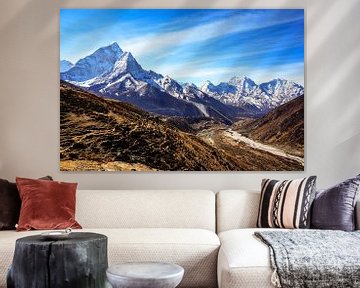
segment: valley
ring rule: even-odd
[[[231,157],[237,164],[239,168],[238,170],[265,171],[280,171],[285,169],[288,171],[298,171],[304,168],[304,162],[303,158],[288,154],[288,153],[273,146],[268,145],[255,141],[240,134],[227,127],[222,128],[218,128],[202,131],[198,133],[198,137]]]
[[[230,137],[239,142],[242,142],[246,144],[252,148],[257,150],[261,150],[272,154],[275,155],[299,162],[300,165],[304,165],[304,161],[303,158],[289,154],[284,151],[273,146],[267,145],[253,140],[244,136],[239,133],[232,130],[233,129],[227,129],[224,135]]]
[[[63,170],[72,171],[85,171],[92,170],[105,171],[118,170],[144,171],[157,170],[174,171],[178,170],[219,171],[233,170],[237,168],[236,163],[230,158],[192,134],[184,132],[164,121],[159,117],[138,109],[132,105],[125,103],[100,97],[66,83],[61,83],[60,98],[60,165]]]
[[[247,158],[253,157],[254,161],[257,162],[262,159],[265,163],[267,161],[265,160],[279,162],[276,164],[269,163],[267,164],[262,162],[261,167],[267,170],[271,170],[280,164],[280,161],[289,168],[296,169],[303,167],[304,163],[304,158],[289,154],[285,151],[270,145],[267,145],[244,136],[228,127],[221,128],[218,128],[202,131],[198,133],[199,137],[211,145],[220,149],[224,149],[224,151],[232,151],[235,157],[240,159],[241,162],[245,159],[244,155],[248,155]],[[252,169],[257,170],[259,166],[254,164]]]
[[[277,171],[282,169],[291,170],[303,170],[303,163],[300,157],[290,155],[279,149],[247,138],[232,130],[231,126],[215,121],[210,118],[193,119],[188,121],[184,118],[161,117],[150,114],[129,104],[97,96],[70,84],[62,82],[60,91],[61,101],[61,123],[60,166],[63,171],[149,171],[154,170],[177,171],[249,171],[258,171],[262,170]]]

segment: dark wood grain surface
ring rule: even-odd
[[[16,241],[15,251],[12,266],[8,275],[8,288],[96,288],[105,287],[106,279],[106,270],[108,266],[107,255],[107,236],[95,233],[79,232],[69,234],[68,239],[56,240],[49,240],[45,239],[40,235],[30,236],[21,238]]]

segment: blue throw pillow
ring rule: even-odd
[[[312,207],[311,224],[311,228],[317,229],[338,230],[351,231],[355,230],[355,207],[357,195],[359,191],[360,181],[360,174],[354,178],[348,179],[334,186],[327,189],[317,191]]]

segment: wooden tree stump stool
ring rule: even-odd
[[[79,232],[81,233],[71,233],[66,239],[58,240],[46,240],[40,235],[32,236],[21,238],[16,241],[15,251],[12,266],[8,273],[7,288],[101,288],[106,286],[106,270],[108,266],[107,253],[107,236],[94,233]]]

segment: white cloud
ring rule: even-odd
[[[195,27],[185,29],[172,32],[168,32],[159,34],[149,34],[134,38],[123,39],[119,40],[120,45],[126,50],[132,52],[137,57],[141,57],[148,53],[152,53],[155,51],[165,51],[170,49],[170,47],[204,41],[212,39],[229,34],[237,32],[244,32],[290,22],[298,19],[284,17],[270,20],[271,21],[261,21],[262,15],[248,14],[250,15],[236,15],[222,20],[218,20],[210,23],[199,25]]]

